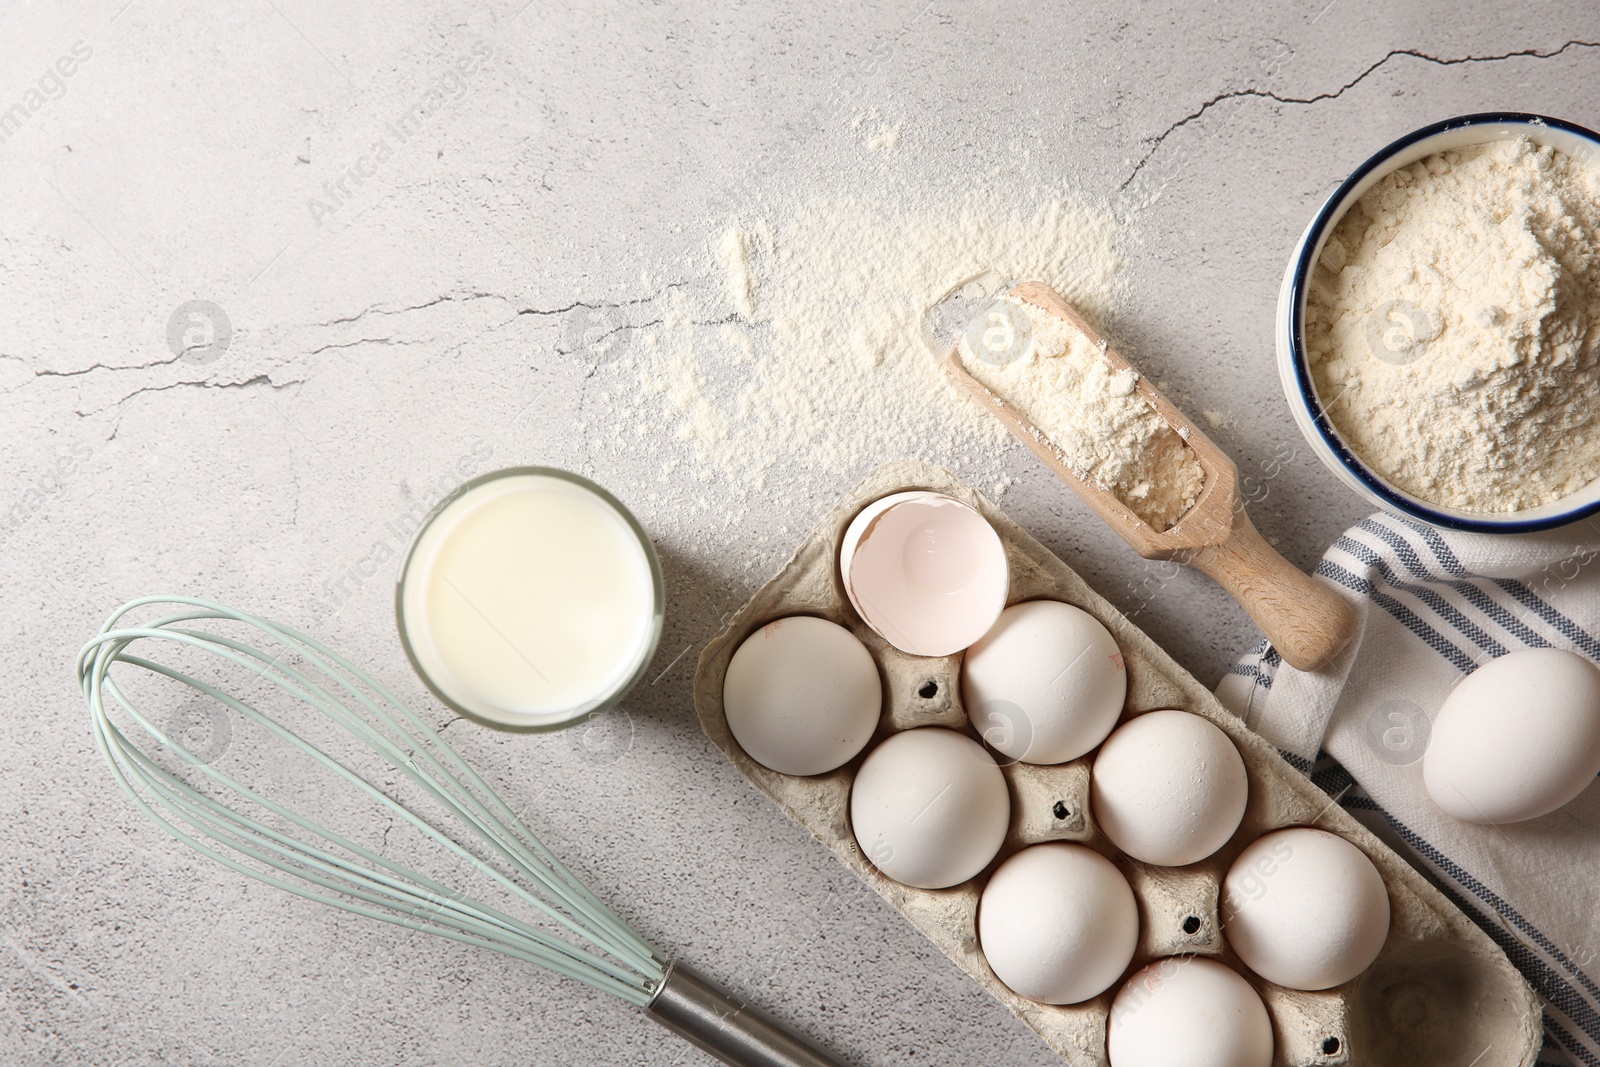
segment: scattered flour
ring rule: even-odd
[[[896,126],[884,126],[871,138],[866,143],[868,148],[874,150],[892,151],[899,145],[901,134],[900,128]]]
[[[982,269],[1048,282],[1088,316],[1103,323],[1114,311],[1120,291],[1120,233],[1112,212],[1056,187],[1019,200],[989,187],[946,199],[904,185],[883,197],[831,196],[804,197],[716,228],[708,243],[713,284],[671,287],[659,301],[658,321],[639,331],[630,355],[590,388],[628,439],[655,440],[665,426],[686,448],[701,480],[720,482],[719,507],[755,491],[778,499],[819,481],[803,475],[824,472],[827,484],[855,476],[892,457],[917,456],[954,467],[999,456],[1014,444],[1001,425],[951,385],[921,338],[922,315],[953,283]]]
[[[1066,464],[1114,495],[1157,532],[1168,530],[1196,502],[1206,478],[1194,452],[1137,390],[1138,373],[1115,368],[1084,335],[1056,317],[1019,300],[1003,296],[986,315],[989,320],[963,337],[959,351],[966,371],[1017,410],[1060,449]]]
[[[1334,230],[1322,254],[1307,300],[1307,343],[1316,387],[1344,441],[1384,478],[1414,496],[1468,512],[1508,512],[1545,504],[1582,489],[1600,474],[1600,172],[1562,153],[1517,138],[1435,155],[1386,177],[1361,198]]]
[[[744,231],[732,226],[725,230],[716,248],[717,257],[726,278],[728,294],[731,302],[740,315],[747,319],[755,319],[754,283],[750,273],[750,262],[757,249],[763,246],[770,249],[772,242],[771,230],[763,225],[754,231]]]

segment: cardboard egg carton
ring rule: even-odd
[[[1044,1005],[1016,996],[991,972],[979,947],[976,922],[980,894],[993,868],[1025,846],[1051,841],[1080,842],[1108,856],[1126,875],[1140,906],[1140,937],[1129,974],[1156,958],[1178,955],[1213,957],[1233,967],[1258,989],[1273,1021],[1277,1066],[1472,1064],[1476,1067],[1531,1067],[1541,1043],[1542,1013],[1531,989],[1494,943],[1425,879],[1293,768],[1080,577],[989,502],[941,468],[899,460],[877,469],[815,528],[784,567],[735,616],[699,657],[694,696],[704,732],[753,783],[817,838],[1071,1065],[1105,1067],[1108,1009],[1121,981],[1093,1000],[1070,1006]],[[999,855],[978,878],[948,889],[923,891],[882,876],[859,849],[849,823],[849,795],[855,773],[876,744],[895,732],[930,725],[972,732],[960,698],[960,655],[926,659],[897,651],[868,627],[849,605],[837,568],[838,544],[855,513],[876,498],[910,489],[939,491],[974,507],[994,526],[1006,548],[1010,570],[1009,604],[1043,597],[1071,603],[1097,618],[1114,636],[1126,661],[1129,685],[1122,719],[1154,709],[1178,708],[1203,716],[1229,735],[1245,760],[1251,796],[1240,827],[1228,844],[1208,859],[1179,869],[1147,865],[1121,854],[1094,826],[1089,800],[1092,755],[1058,766],[1003,765],[1012,801],[1011,827]],[[1324,992],[1293,991],[1267,983],[1239,963],[1224,939],[1218,890],[1230,863],[1246,845],[1271,829],[1309,825],[1341,835],[1369,856],[1385,879],[1393,912],[1388,940],[1378,959],[1355,980]],[[878,664],[885,687],[884,711],[872,742],[843,768],[811,778],[773,772],[749,758],[731,737],[721,695],[728,662],[742,641],[765,623],[791,615],[814,615],[841,624],[862,640]]]

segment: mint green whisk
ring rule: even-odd
[[[481,947],[536,964],[627,1001],[724,1062],[745,1067],[840,1067],[759,1011],[736,1000],[654,949],[583,885],[461,757],[389,690],[328,647],[288,627],[203,599],[164,596],[134,599],[118,609],[78,654],[76,671],[90,711],[97,745],[120,785],[143,811],[182,843],[244,875],[333,907]],[[220,703],[236,716],[309,758],[328,779],[418,832],[464,870],[543,921],[537,925],[404,865],[230,775],[182,744],[111,675],[118,663],[172,680]],[[321,716],[402,777],[425,802],[416,811],[338,756],[249,702],[152,657],[161,651],[201,650],[243,670],[288,698],[284,703]],[[217,632],[217,622],[257,632],[265,649]],[[125,615],[156,604],[172,612],[141,624],[124,623]],[[120,707],[141,746],[107,713]],[[151,757],[162,749],[179,763],[182,774]]]

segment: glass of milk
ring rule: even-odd
[[[664,592],[658,556],[644,529],[616,498],[586,478],[554,468],[517,466],[467,481],[438,504],[424,521],[405,555],[396,589],[398,628],[405,651],[423,681],[442,702],[464,716],[499,729],[528,732],[558,729],[615,706],[641,677],[656,649],[662,629]]]

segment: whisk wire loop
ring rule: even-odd
[[[387,688],[330,649],[293,629],[197,597],[142,597],[119,608],[78,655],[77,673],[92,715],[96,742],[121,788],[173,837],[232,869],[307,899],[533,962],[642,1007],[650,1003],[664,980],[666,961],[584,886],[464,760]],[[250,788],[185,747],[144,713],[109,673],[119,663],[171,679],[210,698],[292,746],[565,930],[592,943],[598,953],[518,919],[362,846]],[[441,825],[413,810],[333,755],[254,706],[182,671],[126,650],[137,641],[174,642],[215,655],[251,672],[346,730],[466,828],[496,862],[490,862]],[[152,739],[221,788],[347,855],[341,855],[256,819],[200,791],[142,751],[107,714],[107,695]],[[256,629],[283,648],[277,656],[230,637],[187,626],[205,620],[231,621]],[[158,603],[184,608],[140,626],[118,625],[129,612]],[[292,656],[305,661],[304,672],[284,662]]]

